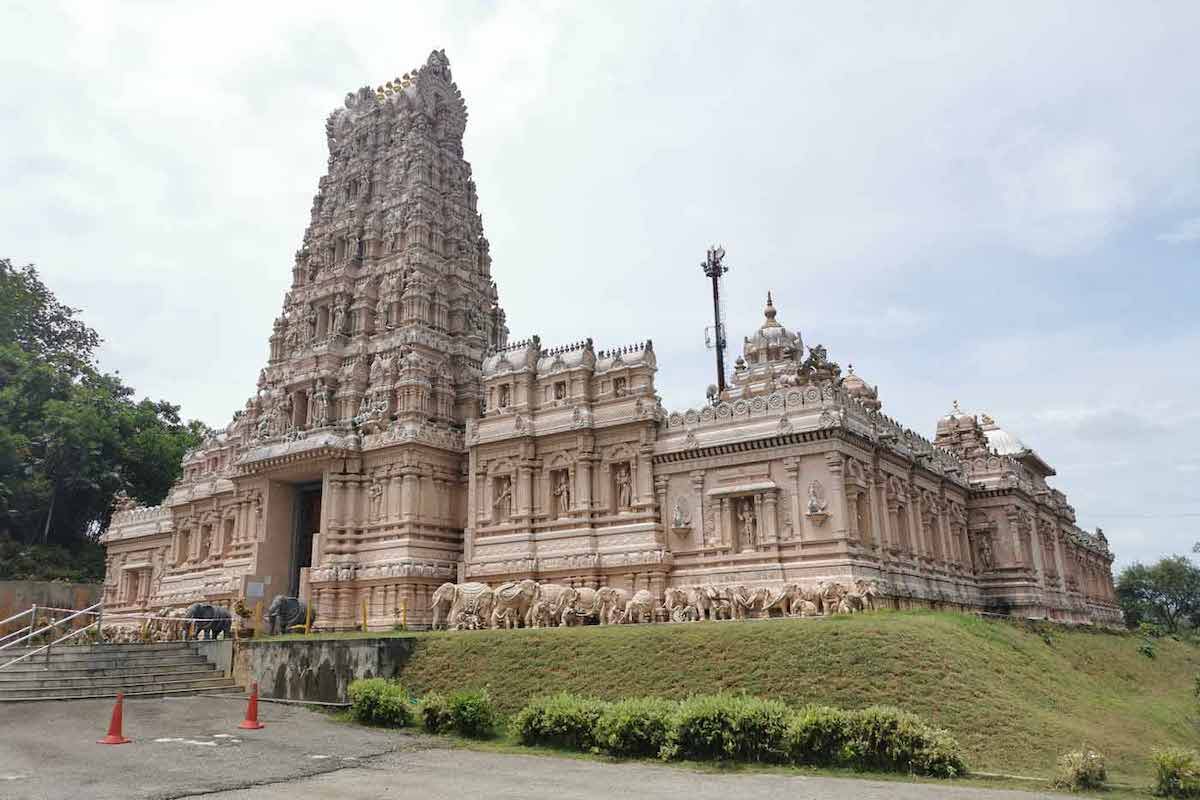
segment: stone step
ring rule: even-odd
[[[196,689],[175,689],[156,691],[123,691],[124,696],[128,698],[141,698],[176,696],[184,696],[202,694],[221,694],[240,695],[244,694],[244,690],[228,679],[228,685]],[[0,702],[27,702],[96,699],[103,699],[115,697],[117,691],[98,690],[94,693],[78,695],[45,694],[32,697],[12,698],[0,693]]]
[[[188,664],[207,663],[207,659],[203,656],[193,653],[156,658],[116,657],[98,657],[94,659],[71,659],[57,660],[53,657],[48,661],[41,655],[36,656],[0,669],[0,676],[22,672],[44,672],[48,670],[107,669],[122,668],[148,670],[153,670]]]
[[[117,653],[142,653],[195,650],[196,646],[194,642],[170,642],[87,645],[64,643],[51,648],[53,653],[61,653],[74,654],[80,656],[90,656],[100,653],[112,654]],[[15,646],[0,650],[0,658],[11,655],[22,655],[38,647]]]
[[[181,671],[204,669],[211,670],[217,667],[205,659],[198,657],[187,661],[153,664],[131,664],[119,662],[80,665],[71,668],[55,667],[48,669],[39,664],[28,665],[24,663],[0,670],[0,687],[9,682],[34,679],[43,677],[72,678],[103,677],[125,675],[163,674]]]
[[[87,681],[81,681],[76,685],[68,687],[58,687],[15,689],[3,688],[0,692],[0,700],[18,700],[60,698],[74,698],[115,695],[119,691],[129,694],[155,694],[172,693],[180,691],[197,691],[219,689],[228,689],[234,686],[232,679],[224,676],[173,680],[157,677],[136,681],[127,681],[111,686],[96,686]]]
[[[138,683],[183,680],[204,680],[216,677],[224,677],[223,673],[216,673],[213,664],[200,667],[160,672],[150,675],[126,671],[122,673],[94,676],[61,676],[53,671],[40,676],[28,676],[21,679],[0,681],[0,693],[28,689],[51,688],[74,688],[82,686],[90,686],[99,688],[120,687]]]

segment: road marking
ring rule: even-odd
[[[184,740],[183,740],[184,743],[193,745],[215,747],[217,746],[217,742],[213,741]]]
[[[6,775],[0,775],[0,780],[4,780],[9,781],[25,779],[29,776],[22,774],[10,774]]]
[[[231,734],[220,733],[218,734],[213,734],[211,738],[222,739],[234,739],[235,737]]]
[[[153,740],[157,743],[163,743],[180,742],[185,741],[181,738],[171,738],[160,738]]]
[[[318,754],[313,754],[308,757],[314,760],[322,760],[332,758],[332,755]]]

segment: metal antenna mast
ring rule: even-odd
[[[726,390],[724,357],[726,341],[725,330],[720,293],[721,276],[729,270],[723,263],[725,252],[724,248],[719,245],[713,245],[708,249],[706,260],[701,265],[705,275],[711,279],[712,283],[714,318],[714,334],[716,354],[717,380],[718,393],[722,393]]]

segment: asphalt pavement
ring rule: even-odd
[[[238,729],[245,707],[245,699],[234,696],[126,700],[124,733],[133,743],[106,747],[95,742],[107,732],[111,701],[66,701],[35,703],[0,703],[0,799],[9,800],[172,800],[203,797],[208,800],[375,800],[379,798],[420,798],[424,800],[461,800],[465,798],[583,800],[630,797],[670,800],[911,800],[1029,800],[1050,795],[970,787],[950,782],[926,783],[860,780],[787,774],[705,772],[649,763],[615,763],[550,756],[487,752],[453,747],[448,740],[415,733],[364,728],[303,707],[262,703],[258,715],[266,727],[255,732]]]

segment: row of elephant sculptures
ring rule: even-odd
[[[103,626],[104,640],[115,643],[129,643],[142,641],[157,642],[194,639],[216,639],[230,636],[233,623],[233,615],[229,609],[218,605],[197,602],[185,608],[165,608],[140,623],[129,622]],[[310,614],[306,601],[277,594],[273,599],[263,618],[270,634],[285,633],[293,627],[314,621],[316,616],[315,607]]]
[[[756,618],[774,615],[797,617],[859,612],[877,609],[881,592],[877,582],[859,579],[850,584],[823,581],[808,589],[794,583],[772,586],[723,586],[705,585],[666,588],[661,605],[648,590],[629,591],[613,587],[591,588],[539,583],[528,579],[491,587],[484,583],[442,584],[431,597],[432,627],[436,629],[467,630],[490,628],[545,627],[587,623],[612,624],[670,621],[675,622]]]

